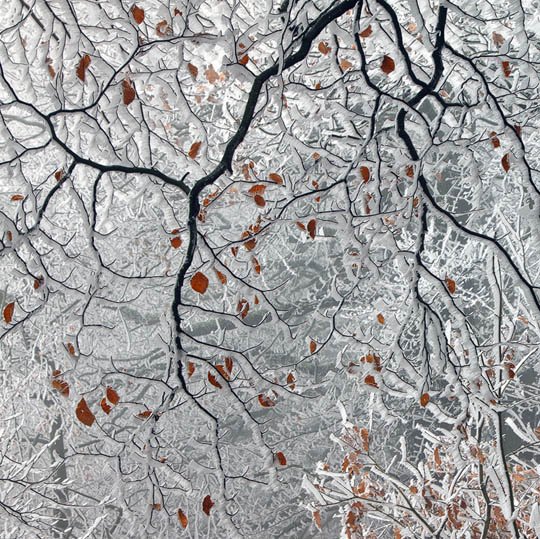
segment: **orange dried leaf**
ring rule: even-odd
[[[145,410],[143,411],[138,413],[136,417],[143,420],[148,418],[151,416],[153,412],[150,410]]]
[[[11,302],[5,306],[3,310],[3,315],[4,321],[8,324],[10,324],[13,318],[15,303]]]
[[[306,229],[305,225],[302,223],[297,221],[296,223],[297,227],[301,230],[305,231]]]
[[[156,24],[156,34],[161,37],[164,37],[172,34],[172,29],[166,20],[163,20]]]
[[[216,364],[216,366],[215,366],[217,370],[224,379],[229,381],[230,379],[230,375],[225,366],[221,364]]]
[[[235,258],[237,256],[239,248],[237,247],[239,246],[234,246],[232,247],[231,248],[231,252]]]
[[[381,64],[381,69],[384,73],[388,75],[389,74],[395,70],[395,63],[392,57],[385,55]]]
[[[188,377],[190,377],[194,374],[195,370],[195,365],[193,362],[189,361],[188,361],[187,365],[187,369]]]
[[[286,379],[288,385],[292,392],[293,390],[294,392],[296,379],[292,372],[289,372]]]
[[[363,428],[360,430],[360,434],[362,441],[362,445],[363,449],[366,453],[369,452],[369,432],[367,428]]]
[[[141,8],[134,4],[131,8],[131,13],[134,19],[137,24],[142,24],[143,20],[144,22],[145,14],[144,9]]]
[[[440,454],[439,447],[436,447],[434,450],[434,460],[437,467],[440,467],[442,463],[442,458],[441,460]]]
[[[196,272],[191,279],[190,284],[193,290],[201,294],[204,294],[208,288],[209,282],[208,278],[201,272]]]
[[[267,186],[263,184],[256,184],[251,187],[247,192],[251,195],[260,195],[264,194],[265,191]]]
[[[364,383],[373,387],[377,388],[379,387],[373,375],[369,374],[364,379]]]
[[[347,59],[342,59],[340,62],[340,66],[342,69],[342,70],[346,71],[352,68],[353,66],[352,62],[351,62]]]
[[[267,408],[269,407],[273,407],[277,404],[274,400],[267,396],[259,393],[258,398],[259,404],[263,407]]]
[[[226,357],[225,360],[225,366],[228,372],[231,373],[232,373],[234,362],[232,357]]]
[[[313,160],[317,161],[318,160],[319,160],[321,156],[318,152],[314,152],[312,155]]]
[[[224,285],[228,284],[227,283],[227,279],[226,275],[219,271],[220,270],[215,269],[214,272],[215,270],[216,275],[221,283]]]
[[[252,263],[254,270],[257,274],[260,274],[261,272],[261,267],[256,257],[253,257],[252,259]]]
[[[193,79],[196,79],[198,75],[198,68],[193,64],[188,62],[187,67],[190,74]]]
[[[184,512],[183,513],[182,509],[178,509],[177,514],[178,519],[181,525],[184,529],[187,528],[188,524],[188,518]]]
[[[311,340],[310,339],[309,348],[311,354],[315,353],[316,349],[317,349],[317,345],[315,341]]]
[[[380,312],[377,316],[377,320],[381,325],[385,323],[385,318],[383,314],[381,313]]]
[[[247,241],[243,244],[246,249],[246,250],[251,251],[255,248],[257,242],[255,238],[251,238],[251,239]]]
[[[368,25],[363,31],[359,33],[359,36],[363,38],[366,38],[370,36],[373,32],[371,25]]]
[[[454,294],[456,290],[456,284],[454,280],[448,277],[446,277],[445,280],[448,291],[452,294]]]
[[[507,172],[510,170],[510,156],[509,154],[505,154],[502,158],[501,160],[501,164],[506,173]]]
[[[124,79],[122,83],[123,97],[123,102],[126,106],[133,102],[136,96],[135,88],[133,86],[130,80]]]
[[[20,194],[16,194],[11,196],[11,201],[19,201],[24,200],[25,196]]]
[[[210,495],[208,495],[203,499],[202,508],[204,513],[209,516],[212,508],[215,505]]]
[[[243,65],[244,67],[249,61],[249,56],[246,54],[239,59],[239,64]]]
[[[106,389],[106,396],[109,401],[110,402],[114,405],[116,405],[120,402],[120,398],[118,394],[112,387],[108,386]]]
[[[53,372],[54,377],[51,383],[52,387],[56,390],[63,396],[68,397],[70,392],[70,389],[68,383],[57,375],[56,376]],[[54,371],[58,373],[60,372],[58,371]]]
[[[493,130],[490,134],[490,138],[493,148],[497,148],[500,147],[500,141],[497,135]]]
[[[275,454],[275,456],[281,466],[285,466],[287,464],[287,460],[286,457],[283,452],[279,451]]]
[[[331,48],[329,47],[327,42],[321,41],[318,45],[318,49],[321,54],[326,55],[331,51]]]
[[[85,54],[81,59],[78,64],[76,70],[76,74],[79,79],[83,82],[85,81],[86,76],[86,72],[91,62],[91,57],[87,54]]]
[[[253,198],[256,205],[260,207],[265,207],[266,203],[265,199],[260,195],[256,194]]]
[[[173,248],[176,249],[180,248],[183,242],[182,241],[181,237],[177,236],[170,238],[170,243]]]
[[[420,398],[420,405],[423,407],[427,406],[430,400],[430,395],[427,393],[423,393]]]
[[[316,235],[316,221],[315,219],[311,219],[308,223],[307,226],[307,230],[312,240],[314,240]]]
[[[406,176],[410,178],[413,178],[414,176],[414,166],[412,165],[408,165],[406,168]]]
[[[158,503],[154,503],[153,505],[152,503],[152,508],[157,511],[161,511],[162,507],[162,505]]]
[[[273,172],[271,173],[269,173],[268,177],[271,181],[280,185],[284,184],[282,176],[280,174]]]
[[[76,410],[76,416],[78,420],[82,423],[87,426],[92,426],[95,421],[95,417],[84,398],[82,398],[77,405]]]
[[[72,356],[75,356],[76,352],[74,345],[70,342],[66,343],[67,352]]]
[[[205,76],[208,81],[212,84],[215,84],[219,79],[219,75],[215,70],[211,64],[208,69],[205,70]]]
[[[220,389],[222,388],[222,386],[218,381],[214,375],[208,371],[207,378],[211,385]]]
[[[54,174],[56,180],[59,181],[63,178],[64,174],[64,170],[62,169],[58,169]]]
[[[369,181],[370,177],[370,170],[369,168],[365,166],[361,166],[360,169],[362,180],[366,183]]]
[[[315,524],[320,531],[322,529],[321,514],[319,510],[317,510],[312,513],[312,517]]]
[[[105,414],[109,415],[112,409],[112,408],[107,402],[106,398],[105,397],[101,399],[100,404],[101,407]]]
[[[511,66],[509,61],[502,61],[501,65],[503,73],[506,78],[510,77],[511,73]]]
[[[188,154],[191,159],[195,159],[198,155],[202,143],[201,141],[197,141],[192,144],[188,153]]]

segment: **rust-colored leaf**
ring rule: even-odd
[[[450,294],[454,294],[456,290],[456,284],[454,280],[448,277],[446,277],[445,280],[447,288],[450,293]]]
[[[258,397],[259,404],[263,407],[267,408],[269,407],[273,407],[277,404],[274,400],[267,396],[263,394],[259,394]]]
[[[177,236],[170,238],[170,243],[173,248],[176,249],[180,248],[183,242],[180,236]]]
[[[267,186],[264,184],[256,184],[251,187],[248,191],[249,194],[254,196],[255,195],[263,195],[265,191]]]
[[[311,219],[307,224],[307,230],[311,239],[314,240],[316,236],[316,221],[315,219]]]
[[[370,36],[373,32],[371,25],[368,25],[363,31],[359,33],[359,36],[362,38],[366,38]]]
[[[365,166],[361,166],[360,169],[362,180],[366,183],[369,181],[370,177],[370,170],[369,168]]]
[[[208,278],[201,272],[196,272],[191,279],[190,284],[193,290],[201,294],[204,294],[208,288],[209,282]]]
[[[11,201],[21,201],[25,199],[24,195],[20,194],[15,194],[11,196]]]
[[[156,33],[159,37],[163,37],[168,36],[172,34],[172,29],[171,27],[166,20],[163,20],[156,24]]]
[[[510,77],[511,73],[511,66],[509,61],[502,61],[501,65],[503,73],[506,78]]]
[[[252,259],[252,263],[254,270],[257,274],[260,274],[261,272],[261,267],[256,257],[253,257]]]
[[[106,398],[104,397],[103,397],[100,402],[100,405],[105,414],[109,415],[112,409],[112,408],[107,402]]]
[[[210,372],[207,373],[207,378],[210,384],[219,389],[223,388],[222,387],[222,386],[218,381],[216,377]]]
[[[69,343],[66,343],[66,348],[68,352],[71,356],[75,356],[76,355],[76,351],[74,346],[71,342],[67,342]]]
[[[389,74],[395,70],[395,63],[392,57],[385,55],[381,64],[381,69],[384,73],[388,75]]]
[[[315,161],[319,160],[321,157],[321,155],[317,152],[313,152],[312,155],[312,159]]]
[[[510,153],[509,155],[508,153],[504,155],[501,160],[501,164],[506,173],[507,172],[510,170]]]
[[[203,499],[202,508],[204,513],[209,516],[212,508],[215,505],[210,495],[208,495]]]
[[[312,516],[314,522],[318,529],[320,530],[322,529],[321,514],[319,510],[315,510],[317,511],[313,511]]]
[[[76,410],[76,416],[78,420],[82,423],[87,426],[92,426],[95,421],[95,417],[84,398],[82,398],[77,405]]]
[[[230,379],[230,374],[227,370],[225,366],[221,364],[216,364],[215,366],[218,371],[225,380],[229,381]]]
[[[192,144],[188,153],[188,154],[191,159],[195,159],[198,156],[200,148],[202,144],[202,142],[201,141],[197,141]]]
[[[287,460],[286,457],[283,452],[279,451],[274,455],[281,466],[285,466],[287,464]]]
[[[152,504],[152,509],[157,511],[161,511],[162,507],[163,506],[159,503],[156,503]]]
[[[146,410],[139,412],[136,417],[143,420],[148,418],[151,417],[153,412],[150,410]]]
[[[364,383],[370,386],[377,388],[379,387],[373,375],[369,374],[364,379]]]
[[[436,447],[434,450],[434,460],[437,467],[440,467],[442,463],[442,460],[440,456],[440,452],[439,447]]]
[[[500,147],[500,141],[497,135],[493,130],[490,134],[490,138],[493,148],[497,148]]]
[[[309,350],[311,354],[315,353],[316,349],[317,349],[317,345],[315,341],[314,340],[310,340],[309,346]]]
[[[297,221],[296,224],[299,229],[303,231],[306,231],[306,227],[305,226],[302,222]]]
[[[215,84],[219,79],[219,75],[215,70],[212,64],[205,71],[205,76],[208,81],[212,84]]]
[[[244,246],[246,250],[251,251],[255,248],[257,242],[256,238],[252,238],[244,242],[243,246]]]
[[[496,45],[499,47],[505,44],[505,38],[500,34],[494,31],[492,34],[492,39],[495,45]]]
[[[265,199],[260,195],[256,194],[253,198],[256,205],[260,207],[265,207],[266,203]]]
[[[144,9],[141,8],[134,4],[131,8],[131,13],[136,23],[140,25],[144,21],[145,15]]]
[[[87,54],[85,54],[81,59],[78,64],[76,70],[76,74],[79,79],[83,82],[85,81],[86,76],[86,72],[91,62],[91,57]]]
[[[430,395],[427,393],[423,393],[420,398],[420,405],[423,407],[427,406],[430,400]]]
[[[114,405],[116,405],[120,402],[120,398],[118,394],[112,387],[108,386],[106,389],[106,396],[109,401],[110,402]]]
[[[187,367],[187,371],[188,377],[190,377],[194,374],[195,370],[195,365],[193,362],[189,361],[188,360]]]
[[[61,372],[58,370],[53,371],[53,372],[53,378],[51,382],[51,386],[56,390],[63,396],[68,397],[70,392],[69,384],[61,377]]]
[[[346,71],[352,68],[353,66],[352,62],[350,62],[347,58],[346,60],[345,58],[340,61],[340,66],[343,71]]]
[[[36,291],[42,285],[44,281],[43,277],[38,277],[36,278],[35,278],[33,283],[33,287]]]
[[[58,181],[60,181],[63,177],[65,173],[63,169],[58,169],[54,174],[55,179]]]
[[[188,518],[184,512],[183,513],[182,509],[178,509],[177,514],[178,519],[181,525],[184,529],[187,528],[188,524]]]
[[[290,372],[289,372],[286,379],[288,385],[291,391],[294,391],[296,384],[295,385],[296,379],[294,373]]]
[[[187,66],[189,72],[192,78],[195,79],[197,78],[199,72],[198,67],[191,63],[188,63]]]
[[[331,50],[331,48],[329,47],[327,42],[323,41],[321,41],[320,43],[319,41],[318,48],[319,52],[324,55],[328,55]]]
[[[362,447],[365,452],[369,452],[369,432],[367,428],[362,428],[360,431],[360,435],[362,442]]]
[[[268,174],[268,178],[273,182],[277,184],[282,185],[284,182],[282,177],[280,174],[273,172]]]
[[[246,54],[239,59],[239,64],[243,65],[244,67],[249,61],[249,56]]]
[[[133,102],[136,96],[135,89],[129,79],[124,79],[122,83],[123,98],[123,102],[126,106]]]
[[[13,318],[14,310],[15,306],[15,302],[10,302],[4,307],[3,311],[3,315],[4,321],[8,324],[10,324]]]
[[[228,372],[231,373],[232,373],[233,368],[234,364],[234,361],[232,357],[226,357],[224,361],[225,361],[225,366]]]
[[[380,312],[377,316],[377,320],[381,325],[385,323],[385,318],[383,314],[381,313]]]
[[[219,280],[223,285],[226,285],[227,283],[227,278],[225,274],[216,269],[214,269],[215,273]]]
[[[232,246],[231,248],[231,252],[235,258],[237,256],[239,248],[238,246]]]

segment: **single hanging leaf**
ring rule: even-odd
[[[365,166],[361,166],[360,169],[362,180],[366,183],[369,181],[370,177],[370,170],[369,168]]]
[[[381,69],[384,73],[388,75],[389,74],[395,70],[395,63],[392,57],[385,55],[381,64]]]
[[[208,69],[205,70],[205,76],[209,83],[214,84],[219,80],[219,75],[215,70],[213,66],[214,65],[210,65]]]
[[[76,416],[80,422],[87,426],[92,426],[95,421],[95,417],[84,398],[82,398],[77,405],[76,410]]]
[[[234,362],[232,357],[226,357],[225,360],[225,366],[228,372],[231,373],[232,373]]]
[[[114,405],[116,405],[120,402],[120,398],[118,394],[112,387],[108,386],[106,389],[106,396],[109,401],[110,402]]]
[[[212,508],[215,505],[210,495],[208,495],[203,499],[202,508],[204,513],[209,516]]]
[[[267,408],[269,407],[273,407],[277,404],[274,400],[267,396],[263,394],[259,394],[258,397],[259,404],[263,407]]]
[[[194,374],[195,370],[195,365],[193,362],[189,361],[188,360],[187,367],[187,373],[189,378]]]
[[[257,274],[260,274],[261,272],[261,267],[256,257],[253,257],[252,259],[252,263],[254,270]]]
[[[151,417],[153,412],[150,410],[145,410],[140,412],[139,412],[136,417],[142,420],[144,420],[150,417]]]
[[[8,324],[10,324],[13,318],[15,303],[11,302],[4,307],[3,311],[3,315],[4,321]]]
[[[311,354],[315,353],[316,349],[317,349],[317,345],[315,341],[311,340],[310,339],[309,348]]]
[[[83,82],[85,81],[86,76],[86,72],[91,62],[91,57],[87,54],[85,54],[80,60],[76,69],[76,74],[79,79]]]
[[[201,294],[204,294],[208,288],[209,282],[208,278],[201,272],[196,272],[191,279],[190,283],[193,290]]]
[[[510,156],[509,154],[505,154],[502,158],[501,160],[501,164],[506,173],[507,172],[510,170]]]
[[[218,371],[225,380],[230,381],[230,375],[225,366],[221,364],[216,364],[215,366]]]
[[[381,313],[380,312],[377,316],[377,320],[382,326],[385,322],[385,318],[383,314]]]
[[[248,191],[249,194],[253,196],[256,195],[263,195],[265,191],[267,186],[263,184],[256,184],[251,187]]]
[[[166,20],[163,20],[156,24],[156,33],[159,37],[163,37],[168,36],[172,34],[172,29],[171,27]]]
[[[441,460],[440,454],[439,447],[436,447],[434,450],[434,460],[437,467],[440,467],[442,463],[442,458]]]
[[[456,284],[454,280],[448,277],[446,277],[445,280],[447,288],[450,293],[450,294],[454,294],[456,290]]]
[[[420,398],[420,405],[423,407],[427,406],[430,400],[430,395],[427,393],[423,393]]]
[[[249,61],[249,56],[246,54],[239,59],[239,64],[243,65],[244,67]]]
[[[312,513],[312,517],[315,524],[320,531],[322,529],[321,514],[319,510],[317,510]]]
[[[170,243],[173,248],[176,249],[180,248],[183,242],[180,236],[177,236],[170,238]]]
[[[223,388],[222,387],[222,386],[218,381],[214,375],[212,373],[208,372],[207,374],[207,378],[210,383],[210,384],[219,389]]]
[[[506,78],[510,77],[511,73],[511,66],[509,61],[502,61],[501,65],[503,73]]]
[[[364,379],[364,383],[370,386],[377,388],[379,387],[373,375],[369,374]]]
[[[315,219],[311,219],[307,224],[307,230],[311,239],[314,240],[316,236],[316,221]]]
[[[112,409],[112,408],[107,402],[106,398],[105,397],[101,399],[100,404],[100,405],[102,409],[105,414],[109,415]]]
[[[194,160],[198,155],[202,143],[201,141],[197,141],[192,144],[188,153],[189,157]]]
[[[66,343],[66,347],[69,354],[69,355],[74,356],[76,355],[76,351],[74,346],[71,342],[67,342],[69,343]]]
[[[226,285],[227,283],[227,278],[225,274],[216,269],[214,269],[215,273],[219,280],[223,285]]]
[[[197,79],[198,74],[199,70],[198,69],[194,64],[190,63],[188,63],[187,66],[189,72],[191,76],[194,80]]]
[[[500,147],[500,141],[497,135],[493,130],[490,134],[490,138],[493,148],[497,148]]]
[[[284,184],[283,183],[283,179],[282,176],[277,173],[273,172],[271,173],[269,173],[268,177],[271,181],[280,185]]]
[[[187,528],[188,524],[188,518],[184,512],[183,513],[182,509],[178,509],[177,513],[178,519],[181,525],[184,529]]]
[[[25,199],[24,195],[20,194],[15,194],[11,196],[11,201],[21,201]]]
[[[286,379],[288,385],[291,391],[294,391],[296,384],[295,386],[296,379],[293,372],[289,372]]]
[[[129,79],[124,79],[122,84],[123,96],[123,102],[126,106],[133,102],[136,96],[135,89]]]
[[[279,451],[274,455],[281,466],[285,466],[287,464],[287,460],[286,457],[283,452]]]
[[[368,25],[363,31],[359,33],[359,36],[362,38],[366,38],[370,36],[373,32],[371,25]]]
[[[340,62],[340,66],[344,72],[352,68],[353,66],[352,62],[351,62],[347,59],[342,59]]]
[[[369,432],[367,428],[363,428],[360,430],[360,434],[362,441],[362,445],[363,449],[366,453],[369,452]]]
[[[61,378],[61,370],[54,370],[52,374],[53,378],[52,379],[51,386],[56,390],[63,396],[68,397],[70,392],[69,386],[67,382]]]
[[[500,34],[494,31],[492,34],[492,39],[495,45],[496,45],[499,47],[505,44],[505,38]]]
[[[260,195],[256,194],[253,198],[256,205],[260,207],[265,207],[266,203],[265,199]]]
[[[144,21],[145,15],[144,9],[141,8],[134,4],[131,8],[131,13],[136,23],[140,25]]]
[[[329,47],[327,42],[323,41],[321,41],[320,43],[319,41],[318,48],[319,52],[324,55],[328,55],[331,50],[331,48]]]

